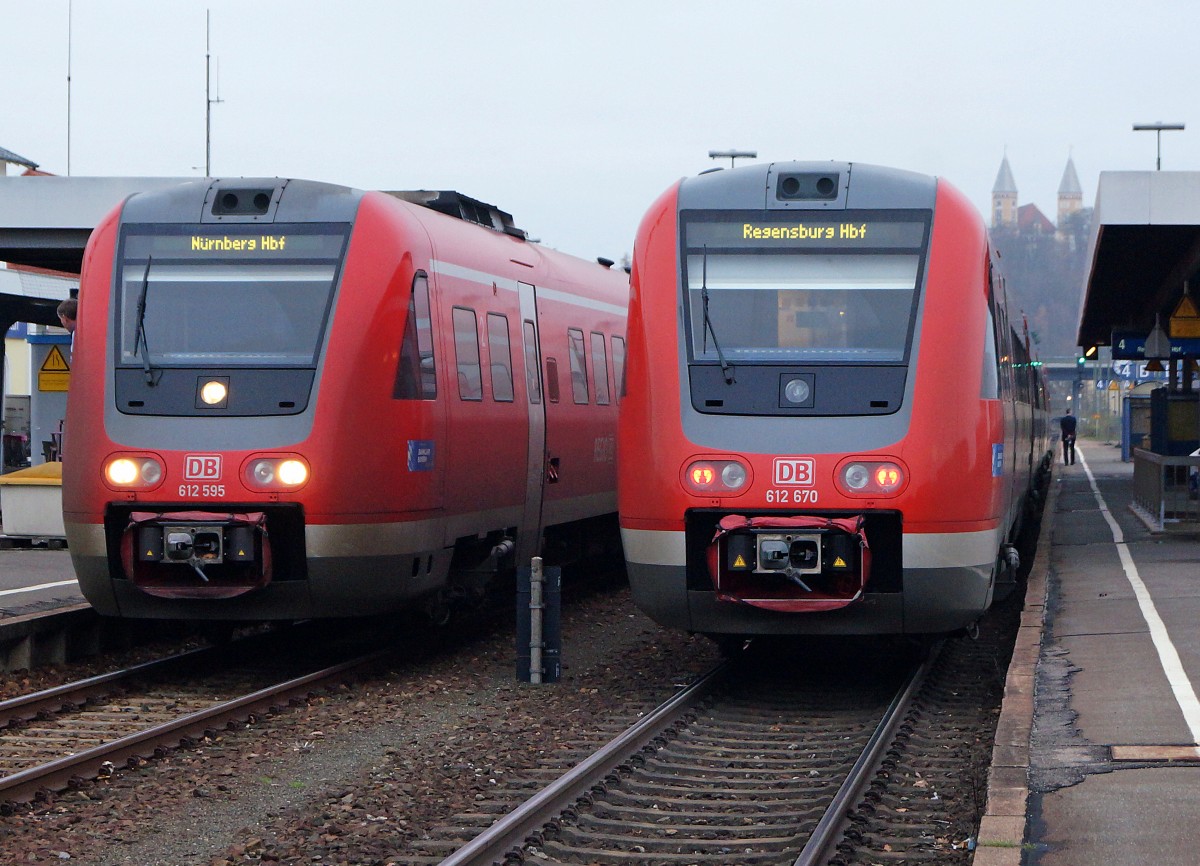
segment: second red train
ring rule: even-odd
[[[1017,568],[1016,542],[1049,468],[1044,384],[1008,307],[995,251],[979,214],[951,184],[937,178],[864,164],[784,162],[708,172],[675,184],[650,208],[638,232],[633,265],[626,395],[619,421],[619,506],[623,540],[635,602],[659,623],[730,640],[758,634],[934,633],[968,627],[980,617]]]

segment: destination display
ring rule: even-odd
[[[274,229],[251,231],[229,231],[226,227],[216,230],[206,227],[177,234],[147,234],[129,233],[125,239],[124,256],[126,261],[143,259],[148,256],[165,260],[217,258],[252,259],[285,258],[290,259],[336,259],[341,255],[345,240],[344,233],[321,233],[282,231]]]
[[[925,220],[830,219],[824,214],[799,215],[789,214],[787,219],[740,218],[717,221],[684,221],[687,248],[770,248],[839,247],[901,249],[924,247],[926,228]]]

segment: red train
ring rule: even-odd
[[[97,610],[106,615],[207,620],[259,620],[376,614],[422,602],[439,617],[455,601],[479,599],[493,577],[540,551],[562,560],[596,522],[615,526],[616,384],[621,381],[629,277],[606,261],[588,262],[532,244],[503,211],[454,193],[379,193],[294,179],[200,181],[127,199],[97,226],[85,254],[66,434],[63,486],[65,528],[81,590]]]
[[[1018,558],[1013,546],[1050,466],[1044,381],[1011,324],[997,262],[980,215],[951,184],[931,177],[864,164],[789,162],[716,170],[676,183],[650,208],[638,232],[632,274],[626,392],[619,422],[618,502],[623,541],[635,603],[664,625],[729,639],[761,634],[936,633],[968,627],[989,607],[999,585],[1012,581]]]

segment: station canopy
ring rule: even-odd
[[[74,273],[80,271],[84,248],[92,230],[107,213],[131,194],[177,185],[196,178],[72,177],[36,175],[28,176],[0,177],[0,261]]]
[[[1092,346],[1109,345],[1114,331],[1147,335],[1154,326],[1157,314],[1164,330],[1181,301],[1184,281],[1189,281],[1192,301],[1200,302],[1200,172],[1148,171],[1140,172],[1103,172],[1100,176],[1089,247],[1090,270],[1086,278],[1077,344],[1086,349]]]
[[[80,271],[85,247],[93,229],[105,215],[131,194],[177,185],[197,178],[66,177],[49,175],[0,176],[0,262],[74,274]],[[58,326],[55,309],[68,290],[66,281],[48,279],[26,271],[4,273],[0,283],[0,330],[6,330],[15,320]]]

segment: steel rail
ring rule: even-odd
[[[200,660],[206,655],[218,652],[221,648],[203,647],[165,658],[141,663],[137,665],[5,700],[0,701],[0,730],[5,723],[10,724],[15,721],[28,721],[36,718],[45,712],[55,711],[69,704],[81,704],[93,697],[111,694],[112,686],[123,680],[166,672],[179,665]]]
[[[21,801],[33,799],[40,790],[69,787],[75,779],[101,774],[105,766],[138,757],[151,757],[158,749],[173,748],[191,738],[199,737],[225,723],[268,710],[302,694],[307,695],[315,685],[394,654],[392,650],[382,650],[273,685],[239,697],[85,750],[0,778],[0,801]]]
[[[851,810],[859,801],[870,780],[871,775],[878,766],[885,750],[891,743],[902,716],[924,682],[940,654],[944,643],[938,642],[928,653],[922,664],[916,667],[902,690],[895,696],[882,719],[804,847],[792,866],[817,866],[827,860],[832,850],[843,834],[845,820]]]
[[[509,850],[519,847],[532,835],[605,778],[612,771],[654,740],[673,719],[695,706],[721,683],[733,668],[733,662],[725,661],[668,700],[606,745],[537,793],[441,862],[439,866],[478,866],[500,860]]]

